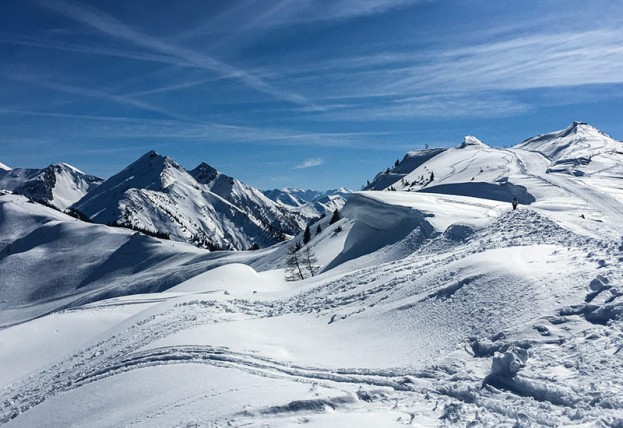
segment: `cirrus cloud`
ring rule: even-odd
[[[310,168],[322,165],[325,161],[321,158],[317,157],[315,158],[311,158],[306,160],[294,167],[294,169],[303,169]]]

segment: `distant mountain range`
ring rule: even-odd
[[[344,188],[340,188],[326,191],[308,190],[287,187],[282,189],[276,189],[263,191],[265,196],[282,206],[286,207],[290,210],[299,213],[307,218],[316,218],[331,213],[336,210],[341,210],[352,191]]]
[[[296,203],[290,204],[273,201],[261,191],[221,172],[203,162],[190,172],[170,158],[150,151],[122,171],[106,180],[86,174],[67,164],[55,164],[42,169],[12,169],[3,164],[0,168],[0,188],[26,196],[35,201],[63,210],[68,210],[81,217],[97,223],[125,227],[157,236],[191,243],[203,248],[237,250],[270,246],[302,231],[310,221],[343,206],[347,191],[318,192],[312,191],[293,193]],[[310,201],[303,199],[306,194]]]

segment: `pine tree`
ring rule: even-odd
[[[318,235],[322,232],[322,228],[320,224],[319,223],[316,229],[316,235]]]
[[[306,244],[311,240],[311,232],[308,224],[304,232],[303,239],[303,243]]]
[[[398,159],[395,161],[394,168],[395,168],[399,166],[400,162]]]
[[[333,224],[341,219],[341,215],[338,209],[336,209],[333,213],[331,218],[330,220],[330,224]]]
[[[286,262],[285,277],[286,281],[296,281],[305,279],[303,272],[302,260],[298,253],[300,248],[296,243],[288,248],[288,257],[286,258]]]

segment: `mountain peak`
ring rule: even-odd
[[[73,173],[86,176],[87,174],[75,167],[67,163],[61,162],[62,163],[54,164],[51,165],[47,168],[53,168],[59,170],[67,170]]]
[[[560,132],[560,136],[562,137],[577,134],[584,136],[589,136],[591,135],[605,137],[612,139],[609,135],[602,131],[585,122],[573,121],[572,124]]]
[[[488,147],[487,145],[474,136],[468,136],[470,135],[466,136],[465,135],[463,142],[456,148],[460,149],[464,149],[470,147]]]
[[[205,162],[201,162],[198,166],[189,172],[192,177],[200,184],[209,184],[213,182],[218,176],[220,172]]]

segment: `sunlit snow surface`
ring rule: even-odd
[[[620,318],[623,313],[622,230],[621,179],[613,152],[601,160],[612,164],[607,173],[584,169],[585,174],[550,170],[554,161],[531,148],[499,149],[473,144],[435,156],[453,156],[458,165],[483,156],[498,170],[483,182],[496,186],[503,164],[508,170],[507,180],[535,197],[515,211],[489,186],[482,186],[483,196],[407,191],[360,192],[349,197],[342,220],[331,225],[326,217],[310,243],[325,271],[320,276],[296,282],[284,282],[283,270],[287,244],[256,252],[208,253],[183,244],[157,240],[102,226],[84,224],[13,195],[0,196],[0,261],[3,325],[17,324],[0,331],[0,421],[9,426],[342,426],[621,426],[623,422],[623,332]],[[434,174],[447,184],[475,183],[456,179],[439,167]],[[58,283],[57,295],[43,288],[45,274]],[[115,269],[104,275],[106,262]]]

